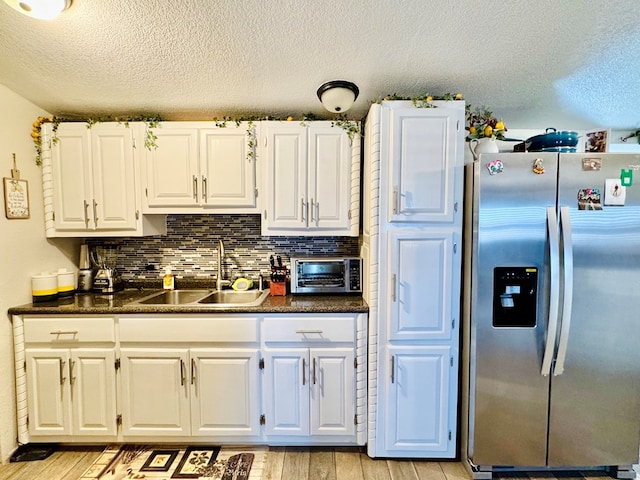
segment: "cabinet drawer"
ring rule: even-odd
[[[311,343],[336,342],[355,342],[355,316],[332,316],[328,317],[308,316],[296,316],[292,318],[280,317],[267,317],[263,320],[262,331],[264,342],[288,342]]]
[[[115,342],[115,336],[114,319],[110,317],[28,317],[24,319],[24,334],[26,343],[57,343],[98,342]]]
[[[224,315],[219,317],[196,317],[192,316],[180,317],[121,317],[120,322],[120,342],[145,342],[258,342],[258,318],[253,316],[236,316]]]

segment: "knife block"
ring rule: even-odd
[[[276,282],[272,281],[269,286],[270,290],[269,292],[270,296],[285,296],[287,293],[287,283],[285,282]]]
[[[269,285],[270,291],[270,296],[285,296],[287,293],[287,280],[288,274],[287,267],[283,266],[272,266],[271,280]]]

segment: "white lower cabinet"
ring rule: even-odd
[[[67,350],[39,349],[27,349],[25,354],[27,370],[29,401],[29,434],[35,436],[65,435],[86,436],[115,436],[117,432],[116,427],[114,350],[97,349],[73,349]]]
[[[25,318],[24,325],[24,372],[17,371],[26,380],[28,432],[33,441],[64,441],[73,438],[98,441],[115,439],[117,434],[115,346],[113,318],[84,318],[76,319],[56,317]],[[101,343],[105,347],[93,347]]]
[[[202,436],[259,435],[258,400],[258,349],[241,349],[133,348],[122,348],[121,352],[122,366],[123,435],[144,436]]]
[[[260,314],[214,314],[93,316],[13,316],[16,360],[19,441],[24,443],[56,441],[70,443],[93,441],[146,442],[216,442],[220,444],[325,445],[363,445],[366,439],[366,314]]]
[[[135,349],[121,348],[123,435],[151,435],[155,436],[174,435],[188,435],[190,431],[189,393],[186,372],[188,357],[188,349],[154,348],[141,348]]]
[[[455,432],[451,431],[452,419],[456,414],[456,406],[449,402],[450,388],[451,382],[457,381],[454,375],[454,360],[457,356],[448,345],[438,346],[388,347],[391,370],[386,389],[385,427],[384,447],[388,452],[429,451],[435,457],[439,453],[443,456],[452,453],[452,438]]]
[[[355,443],[357,426],[356,405],[356,381],[358,366],[356,359],[356,316],[352,315],[293,315],[289,317],[267,317],[263,319],[262,332],[264,365],[263,372],[263,403],[265,434],[270,443]]]
[[[128,316],[120,319],[122,432],[124,440],[134,441],[138,438],[153,437],[157,439],[200,439],[204,441],[257,441],[261,435],[259,402],[260,392],[258,318],[253,315],[185,315],[181,316],[157,315],[152,318],[141,316]]]
[[[291,435],[307,436],[312,435],[328,435],[351,436],[355,435],[355,423],[354,352],[353,348],[302,349],[293,348],[265,349],[265,414],[266,436]]]

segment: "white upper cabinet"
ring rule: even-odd
[[[461,144],[459,140],[460,132],[464,130],[464,109],[452,109],[438,108],[430,109],[408,108],[396,108],[392,105],[390,109],[389,122],[390,135],[387,161],[390,165],[388,221],[393,222],[452,222],[457,209],[462,207],[456,201],[456,175],[462,175],[458,171],[462,169],[461,154],[457,150]]]
[[[43,126],[44,135],[43,162],[43,181],[45,204],[46,233],[48,237],[75,236],[132,236],[165,233],[164,218],[146,219],[141,216],[136,175],[137,161],[134,139],[136,127],[112,122],[95,124],[90,128],[84,123],[61,123],[53,135],[50,123]]]
[[[358,137],[351,142],[346,132],[339,127],[333,127],[330,122],[311,122],[303,126],[293,122],[262,122],[261,156],[265,170],[263,174],[266,199],[263,206],[262,225],[263,235],[323,235],[358,236],[360,164],[360,143]]]
[[[254,148],[256,127],[249,123],[228,123],[226,127],[217,127],[211,122],[163,122],[154,131],[156,147],[145,151],[144,185],[145,193],[145,213],[257,213],[257,201],[255,155]]]

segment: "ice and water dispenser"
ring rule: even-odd
[[[494,271],[493,294],[493,327],[501,328],[532,328],[536,326],[537,310],[537,287],[538,269],[534,267],[495,267]]]

